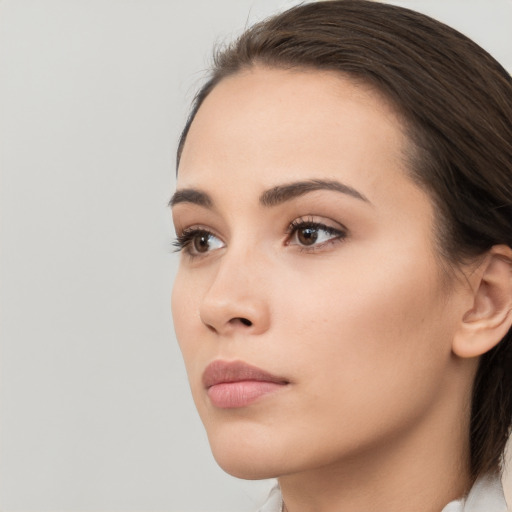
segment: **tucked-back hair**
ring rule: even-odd
[[[401,118],[411,143],[410,170],[412,178],[429,192],[437,211],[437,240],[442,261],[454,269],[460,263],[484,253],[495,244],[512,245],[512,79],[499,63],[475,43],[455,30],[426,16],[404,8],[365,0],[332,0],[300,5],[257,24],[247,30],[233,43],[217,52],[209,79],[196,96],[191,113],[179,141],[177,165],[191,124],[204,99],[222,79],[255,66],[285,69],[312,69],[336,71],[373,87],[389,100]],[[512,335],[510,331],[497,346],[481,357],[472,395],[470,432],[471,468],[473,478],[484,472],[499,472],[512,421]]]

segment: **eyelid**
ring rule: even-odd
[[[339,222],[331,220],[321,216],[314,215],[308,214],[309,215],[299,217],[293,220],[288,226],[287,231],[288,233],[297,228],[306,225],[310,225],[329,230],[342,232],[347,233],[348,229],[344,225]]]
[[[302,251],[311,252],[323,249],[328,245],[338,242],[344,241],[348,235],[348,229],[336,221],[337,227],[332,226],[330,223],[335,221],[321,221],[310,215],[306,217],[301,217],[291,222],[287,229],[287,238],[286,245],[297,247]],[[309,228],[314,230],[323,231],[331,236],[326,240],[316,243],[316,240],[310,245],[298,243],[291,243],[292,237],[295,237],[299,231],[299,230]]]
[[[197,252],[197,253],[190,249],[190,245],[194,243],[194,237],[203,234],[218,239],[225,247],[225,243],[222,239],[222,237],[215,233],[215,231],[210,228],[200,225],[194,225],[185,228],[176,230],[176,236],[172,243],[174,247],[174,252],[182,252],[188,255],[190,258],[205,257],[216,250],[222,248],[220,247],[204,252],[205,253]]]

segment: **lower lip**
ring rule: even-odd
[[[265,381],[236,381],[238,382],[221,383],[211,386],[207,392],[211,402],[215,406],[221,408],[239,408],[247,406],[264,396],[282,389],[286,384],[277,383]]]

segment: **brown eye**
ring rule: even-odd
[[[200,230],[190,234],[189,244],[189,253],[192,255],[203,255],[217,249],[224,247],[224,243],[217,237],[210,232]]]
[[[343,240],[346,236],[346,231],[315,222],[307,222],[299,220],[291,224],[289,231],[289,245],[296,245],[301,247],[314,249],[317,248],[321,248],[325,243],[336,240]]]
[[[209,250],[210,240],[210,233],[198,233],[193,239],[193,248],[194,252],[199,253],[205,253]]]
[[[173,243],[177,251],[182,251],[192,257],[206,255],[215,250],[225,247],[225,245],[223,241],[212,233],[206,230],[193,228],[184,231],[182,234],[178,235]]]
[[[317,241],[318,237],[318,229],[313,227],[305,227],[297,230],[297,239],[300,244],[305,246],[312,245]]]

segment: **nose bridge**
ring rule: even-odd
[[[269,314],[269,299],[265,290],[265,257],[263,252],[248,244],[242,245],[228,247],[221,257],[213,280],[202,301],[200,315],[204,324],[218,333],[227,333],[239,330],[248,331],[255,334],[263,332],[268,329],[270,319]]]

